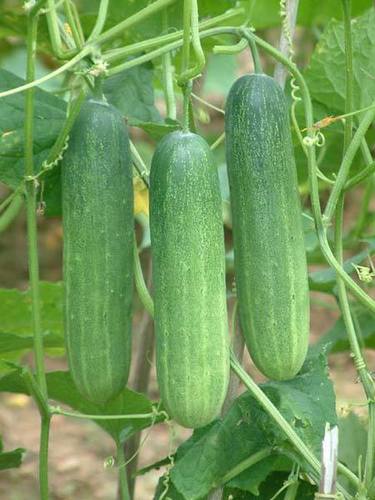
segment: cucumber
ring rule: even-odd
[[[152,161],[150,183],[150,222],[152,249],[156,346],[157,375],[162,401],[171,417],[184,427],[197,428],[206,425],[218,415],[226,393],[229,375],[229,347],[226,302],[224,241],[221,202],[218,175],[207,143],[199,135],[177,131],[165,136],[158,145]]]
[[[133,242],[134,235],[132,169],[128,133],[120,113],[113,107],[102,101],[89,100],[83,104],[70,135],[69,146],[62,161],[62,191],[64,248],[63,255],[65,336],[70,372],[77,388],[84,397],[97,404],[103,404],[118,394],[126,385],[129,371],[131,348],[131,314],[133,283]]]
[[[241,77],[234,84],[229,93],[226,105],[225,123],[227,164],[230,189],[234,245],[235,276],[239,305],[240,321],[248,349],[255,364],[264,375],[275,380],[283,380],[293,378],[301,368],[307,352],[309,329],[309,296],[306,258],[296,171],[287,107],[284,95],[278,84],[271,78],[261,73]]]

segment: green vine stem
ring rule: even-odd
[[[346,150],[346,152],[341,164],[336,180],[327,203],[324,213],[324,220],[326,224],[332,219],[337,202],[345,184],[352,163],[357,152],[368,129],[374,120],[375,118],[375,108],[372,108],[367,111]],[[349,119],[351,122],[351,117],[347,117],[346,122],[347,124]]]
[[[104,60],[110,63],[114,62],[118,60],[124,59],[130,55],[143,52],[165,44],[171,43],[177,40],[182,39],[183,35],[183,29],[175,32],[159,36],[123,47],[106,51],[103,55]],[[207,20],[205,20],[199,23],[199,30],[201,31],[212,27],[216,25],[229,20],[230,18],[235,17],[243,13],[244,9],[240,7],[240,8],[231,9],[225,13]]]
[[[182,68],[178,80],[179,86],[184,87],[188,81],[199,75],[204,67],[205,63],[205,56],[201,44],[199,30],[198,0],[184,0],[184,15],[183,26],[184,24],[183,39]],[[196,59],[196,64],[191,68],[189,68],[190,40],[192,44],[193,49]]]
[[[81,37],[81,31],[78,27],[77,24],[77,20],[74,15],[73,9],[70,0],[65,0],[64,3],[64,9],[65,13],[72,35],[76,48],[81,49],[83,45],[83,41]]]
[[[104,27],[106,21],[107,15],[108,10],[109,0],[100,0],[100,2],[98,14],[95,24],[91,33],[88,38],[88,42],[95,40],[101,33]]]
[[[61,36],[60,32],[59,21],[56,8],[55,0],[47,0],[47,4],[46,15],[48,30],[53,52],[55,56],[59,59],[68,59],[77,51],[73,50],[64,50]]]
[[[371,175],[373,176],[367,181],[363,196],[361,202],[359,214],[352,234],[354,238],[358,239],[361,236],[366,224],[368,209],[371,198],[375,185],[375,175]],[[364,159],[367,166],[373,162],[372,156],[366,141],[363,139],[361,146],[362,155]]]
[[[344,190],[346,191],[351,189],[361,183],[373,174],[374,174],[375,170],[375,162],[372,162],[364,168],[357,174],[350,178],[345,185]]]
[[[253,396],[264,409],[274,420],[287,437],[290,442],[311,467],[314,472],[316,481],[319,481],[320,473],[320,462],[305,444],[284,418],[278,410],[253,380],[252,380],[239,363],[232,352],[230,360],[232,370],[234,371]],[[359,479],[351,471],[345,467],[341,466],[340,471],[350,480],[352,484],[358,487],[359,483]],[[345,498],[352,498],[341,485],[337,483],[337,488],[344,494]]]
[[[115,26],[104,32],[95,39],[95,44],[102,44],[110,40],[126,31],[130,27],[144,20],[154,14],[162,10],[176,1],[177,0],[157,0],[155,1],[131,16],[130,16]]]
[[[144,277],[140,261],[139,254],[137,246],[136,240],[134,237],[134,270],[135,282],[138,295],[144,307],[151,317],[154,317],[154,304],[151,296],[148,290]]]
[[[163,78],[163,87],[165,98],[167,113],[167,117],[174,120],[176,119],[176,102],[174,90],[173,72],[173,68],[171,60],[171,56],[169,52],[162,56]],[[168,31],[168,17],[167,8],[163,12],[163,31],[166,32]]]
[[[6,230],[8,227],[18,215],[23,205],[23,196],[19,193],[13,197],[10,203],[7,207],[3,214],[1,214],[0,219],[0,233]]]
[[[267,447],[260,450],[247,458],[238,464],[232,469],[227,472],[220,481],[220,485],[224,485],[232,479],[247,469],[252,466],[271,455],[273,451],[271,447]]]
[[[254,70],[254,72],[258,74],[262,74],[264,72],[263,71],[258,50],[255,42],[253,38],[248,36],[247,31],[244,31],[243,34],[244,36],[247,40],[250,47],[251,52],[253,60]]]
[[[351,348],[354,364],[357,369],[359,376],[369,402],[369,431],[367,435],[367,448],[365,468],[365,486],[369,486],[373,478],[374,449],[375,449],[374,437],[375,437],[373,429],[375,424],[374,417],[375,393],[375,385],[362,353],[353,322],[350,310],[350,306],[346,291],[345,286],[341,278],[337,276],[338,297]],[[342,0],[344,19],[345,54],[346,64],[346,86],[345,113],[350,115],[353,109],[353,59],[351,25],[351,0]],[[341,192],[338,198],[335,213],[335,250],[336,258],[340,265],[343,266],[343,225],[344,203],[344,193]],[[346,153],[351,144],[353,121],[352,116],[348,116],[345,121],[344,136],[344,153]],[[332,192],[332,197],[334,191],[338,184],[338,177]]]
[[[117,457],[116,461],[118,469],[119,483],[119,488],[120,500],[131,500],[127,479],[126,466],[124,448],[123,444],[120,441],[116,443],[117,447]]]
[[[79,419],[102,420],[123,420],[146,419],[155,418],[155,413],[136,414],[114,415],[97,415],[93,414],[93,415],[77,413],[64,410],[57,406],[51,406],[49,407],[51,414],[56,415],[60,415],[68,417],[71,417]]]
[[[41,325],[40,306],[39,275],[36,213],[36,204],[37,186],[35,182],[26,182],[27,229],[29,278],[32,302],[32,315],[35,363],[36,367],[36,378],[42,398],[47,400],[47,387],[45,374],[43,341]],[[50,415],[41,411],[41,428],[39,458],[39,476],[40,496],[41,500],[48,500],[48,448]],[[30,89],[26,94],[25,99],[25,176],[33,176],[34,167],[33,144],[34,89]],[[35,61],[38,23],[39,15],[28,15],[27,24],[27,56],[26,81],[33,81],[35,74]]]
[[[215,45],[212,50],[213,53],[216,54],[232,55],[237,54],[247,49],[249,45],[247,40],[243,38],[238,42],[236,44],[228,45]]]
[[[149,172],[147,167],[145,163],[139,153],[137,149],[132,141],[130,141],[130,148],[133,162],[135,169],[147,188],[149,188]]]

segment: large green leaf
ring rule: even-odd
[[[341,316],[336,322],[333,327],[326,332],[312,348],[319,350],[323,348],[330,353],[336,353],[350,350],[350,346],[344,321]],[[356,323],[354,323],[362,344],[365,348],[375,349],[375,315],[363,308],[358,306],[352,309],[353,317]]]
[[[172,485],[182,497],[191,500],[204,498],[211,489],[221,484],[223,476],[251,455],[268,446],[284,449],[288,455],[292,449],[282,431],[252,397],[249,393],[245,392],[236,400],[223,420],[216,421],[207,427],[194,432],[191,438],[176,451],[175,463],[169,474]],[[327,377],[325,358],[321,355],[309,357],[300,373],[295,379],[284,382],[269,382],[261,386],[263,390],[310,449],[319,454],[321,441],[326,423],[336,424],[335,397],[332,384]],[[254,481],[246,485],[251,491],[256,492],[259,486],[272,470],[280,470],[281,463],[276,460],[267,459],[257,465],[258,484],[254,473]],[[302,458],[293,454],[293,459],[299,460],[303,467],[307,467]],[[252,475],[252,467],[246,471],[248,476]]]
[[[0,181],[13,188],[17,187],[24,177],[24,149],[25,93],[19,93],[8,97],[0,99]],[[66,112],[66,103],[61,99],[47,92],[37,88],[35,92],[34,137],[34,156],[35,174],[39,171],[42,163],[48,155],[65,120]],[[0,92],[26,83],[21,79],[4,69],[0,69]]]
[[[332,20],[327,26],[315,49],[311,59],[311,63],[305,74],[313,99],[321,103],[327,107],[331,114],[345,113],[345,60],[344,27],[342,22]],[[375,94],[375,9],[374,7],[352,22],[353,56],[354,98],[354,106],[358,109],[369,105],[373,102]]]
[[[33,349],[33,334],[31,304],[32,306],[30,290],[25,291],[21,291],[17,289],[0,289],[0,315],[1,319],[0,340],[0,359],[16,361],[25,351]],[[49,354],[62,354],[64,345],[62,317],[62,310],[63,306],[62,299],[62,283],[40,282],[40,301],[42,324],[42,333],[45,347]],[[6,366],[1,366],[2,371],[7,370]]]
[[[68,405],[75,410],[83,414],[98,415],[107,414],[109,415],[144,414],[153,412],[153,406],[146,396],[126,388],[113,400],[109,402],[104,406],[95,405],[83,398],[76,388],[70,376],[69,372],[55,371],[46,374],[49,400],[51,399]],[[151,425],[155,418],[147,418],[135,419],[93,420],[102,428],[112,436],[114,440],[123,442],[136,432]],[[16,369],[0,378],[0,391],[30,394],[21,375],[23,369]],[[155,420],[160,422],[160,417]]]
[[[109,102],[121,111],[131,124],[132,120],[146,122],[161,122],[161,117],[154,104],[154,93],[152,81],[153,77],[153,67],[151,62],[123,71],[107,79],[104,83],[104,93]]]
[[[1,330],[5,332],[28,336],[32,334],[32,322],[31,295],[30,290],[23,291],[16,289],[0,289],[0,306]],[[40,302],[42,322],[42,331],[45,333],[52,333],[63,336],[62,317],[62,299],[63,287],[61,282],[54,283],[50,282],[40,282]]]

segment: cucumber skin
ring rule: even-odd
[[[162,139],[156,150],[152,161],[150,184],[150,220],[153,266],[157,375],[162,400],[170,416],[183,426],[190,428],[202,427],[212,421],[219,413],[226,394],[229,376],[229,343],[226,304],[224,236],[223,232],[221,199],[217,172],[207,143],[195,133],[173,132]]]
[[[296,171],[286,101],[282,90],[274,80],[266,75],[255,74],[241,77],[232,86],[227,99],[225,121],[228,175],[231,197],[236,285],[239,303],[240,321],[248,349],[255,364],[262,373],[271,379],[284,380],[293,378],[301,368],[307,354],[309,329],[309,295],[306,258]]]
[[[62,189],[64,241],[63,264],[65,299],[64,315],[66,344],[70,371],[77,388],[84,397],[97,404],[103,404],[117,395],[126,385],[130,366],[131,346],[131,313],[133,286],[133,244],[134,232],[132,170],[128,133],[122,117],[115,108],[103,102],[89,100],[83,104],[70,135],[69,145],[62,162]]]

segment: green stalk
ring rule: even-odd
[[[100,2],[98,14],[94,27],[90,35],[89,36],[88,41],[91,41],[96,39],[101,33],[104,27],[106,20],[109,2],[109,0],[100,0]]]
[[[374,415],[375,385],[362,353],[353,322],[350,310],[350,306],[344,283],[341,278],[337,276],[338,297],[351,348],[354,363],[357,369],[362,384],[369,402],[369,428],[367,448],[365,471],[365,483],[368,488],[373,478],[374,448],[374,436],[373,429],[375,424]],[[345,113],[348,115],[345,122],[344,137],[344,153],[346,153],[351,143],[353,119],[350,115],[353,109],[353,59],[351,25],[351,0],[342,0],[344,19],[345,53],[346,63],[346,86]],[[344,195],[342,192],[338,198],[335,214],[335,252],[338,263],[343,266],[343,224],[344,202]],[[336,182],[331,195],[338,183]]]
[[[125,460],[125,456],[123,444],[119,442],[117,444],[117,461],[119,480],[119,484],[120,500],[131,500],[128,487],[126,469]]]
[[[48,477],[48,455],[49,443],[50,421],[50,417],[43,416],[41,420],[41,432],[40,436],[39,457],[39,471],[40,493],[40,500],[48,500],[49,496]]]
[[[375,162],[372,162],[372,163],[368,165],[364,168],[357,174],[350,178],[345,185],[345,191],[347,191],[351,189],[361,183],[373,174],[374,174],[375,170]],[[367,205],[365,210],[367,214]]]
[[[130,147],[133,163],[137,172],[143,181],[146,187],[149,188],[149,172],[147,167],[145,163],[139,153],[137,149],[132,141],[130,141]]]
[[[109,50],[103,54],[103,59],[108,62],[113,62],[117,60],[122,59],[134,54],[143,52],[165,44],[173,42],[182,39],[183,35],[183,29],[175,32],[159,36],[143,41],[132,44],[125,47]],[[235,8],[225,13],[207,20],[205,20],[199,23],[199,29],[202,30],[210,28],[243,12],[243,8]]]
[[[137,414],[115,415],[102,415],[88,414],[84,414],[62,410],[62,409],[58,407],[50,406],[50,410],[51,414],[64,416],[71,417],[79,419],[104,420],[123,420],[144,419],[148,419],[156,417],[154,413]]]
[[[34,348],[36,367],[36,375],[39,386],[44,396],[47,397],[47,389],[45,375],[43,345],[40,316],[39,279],[38,251],[37,244],[36,200],[37,188],[34,181],[26,183],[27,218],[29,259],[29,272],[32,301],[32,313],[34,337]],[[27,177],[33,177],[33,126],[34,104],[34,89],[30,89],[26,94],[25,111],[25,173]],[[38,17],[34,16],[28,18],[27,51],[27,80],[32,82],[35,72],[35,57]]]
[[[152,3],[126,19],[117,25],[104,32],[95,39],[95,44],[102,44],[112,39],[118,35],[120,35],[130,27],[144,20],[152,15],[156,13],[175,2],[175,0],[157,0]]]
[[[34,181],[26,183],[27,224],[28,258],[29,275],[32,303],[32,317],[34,340],[34,353],[36,369],[36,378],[42,397],[47,400],[47,387],[45,373],[43,343],[40,312],[39,271],[37,237],[36,204],[37,187]],[[48,444],[50,416],[41,414],[41,431],[39,457],[39,474],[40,496],[41,500],[48,500]],[[25,99],[25,176],[33,176],[33,128],[34,106],[34,89],[30,89],[26,94]],[[32,81],[35,76],[35,61],[37,37],[38,15],[27,17],[27,56],[26,81]]]
[[[220,486],[225,484],[238,475],[250,467],[264,459],[272,454],[272,447],[267,447],[260,450],[244,460],[238,464],[232,469],[227,472],[220,481]]]
[[[252,37],[248,37],[246,31],[244,33],[245,39],[246,37],[250,47],[250,48],[253,60],[254,70],[254,72],[258,74],[262,74],[264,72],[263,71],[258,50],[255,42],[253,38]]]
[[[154,317],[154,306],[152,298],[149,292],[146,284],[144,278],[140,261],[139,254],[137,246],[136,240],[134,237],[134,273],[136,288],[139,297],[144,307],[150,315],[152,317]]]
[[[70,0],[65,0],[64,3],[64,8],[68,23],[70,28],[72,32],[72,36],[75,44],[78,49],[81,49],[83,45],[83,42],[80,35],[80,31],[77,26],[76,22],[76,18],[74,16],[73,10],[71,5]]]
[[[169,52],[162,56],[163,76],[163,87],[166,105],[167,111],[167,117],[174,120],[176,119],[176,102],[174,90],[173,75],[173,67],[171,61],[171,56]],[[168,32],[168,14],[166,8],[163,13],[163,31]]]
[[[350,168],[354,159],[355,155],[360,147],[363,139],[368,129],[374,120],[375,118],[375,107],[366,112],[358,127],[353,138],[347,148],[338,173],[337,177],[326,206],[324,213],[324,219],[327,224],[332,219],[337,202],[346,182]],[[352,117],[348,117],[345,124],[352,123]]]
[[[7,229],[7,228],[13,221],[19,213],[23,205],[23,198],[22,194],[18,193],[12,200],[8,206],[5,211],[0,217],[0,233]]]

